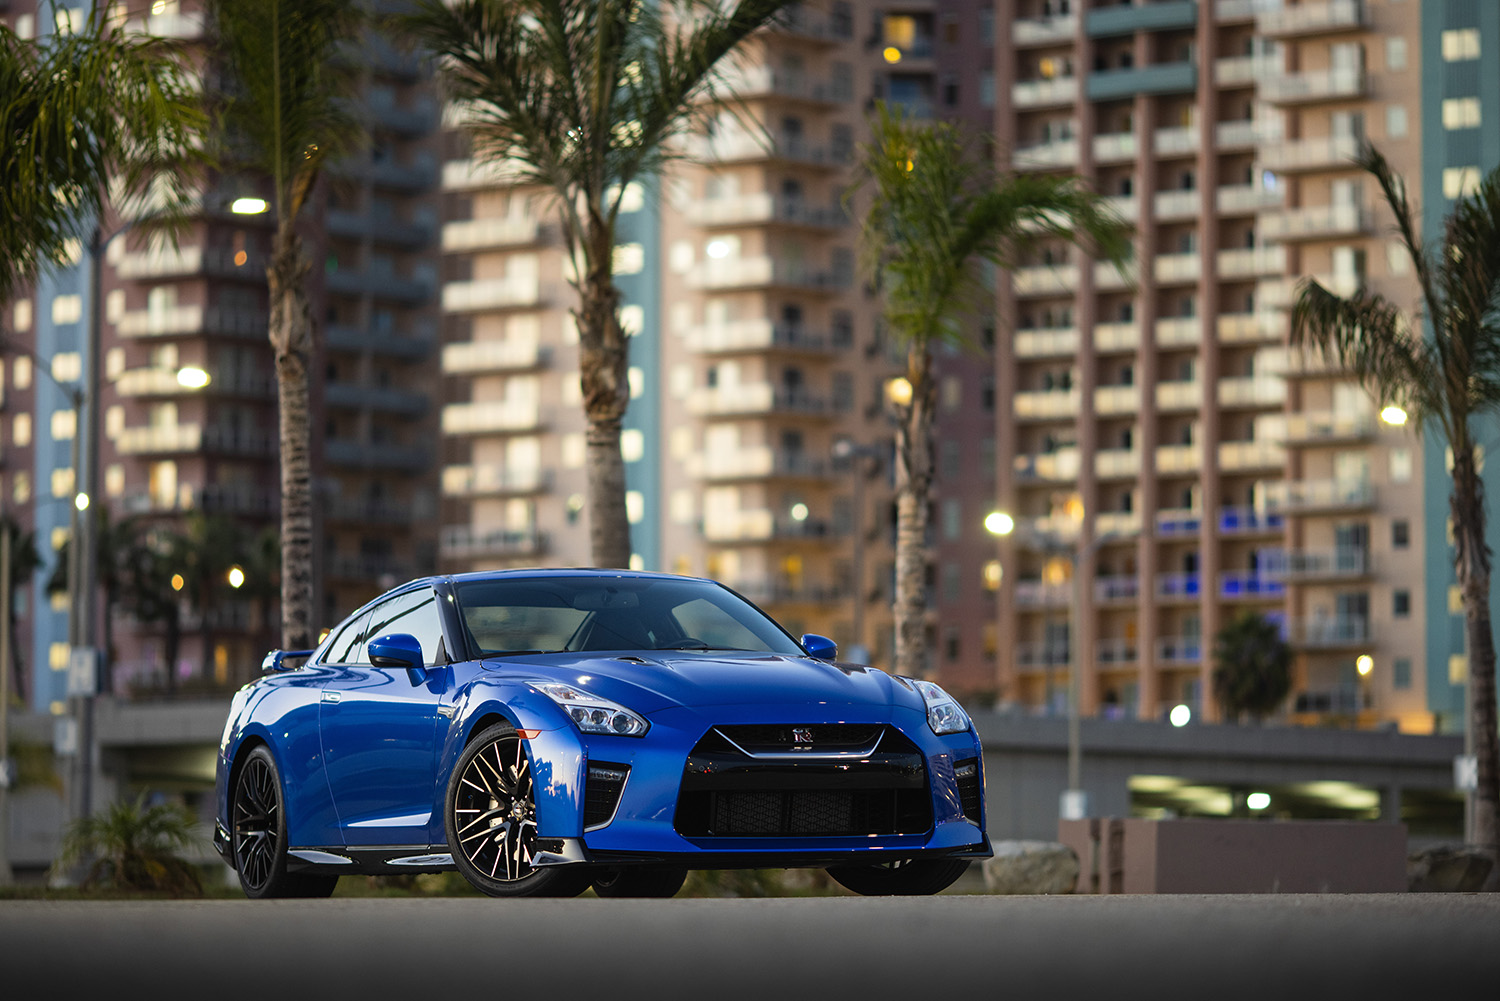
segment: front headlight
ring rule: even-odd
[[[650,725],[640,716],[610,700],[591,694],[576,687],[559,683],[539,683],[535,687],[558,704],[584,733],[640,737],[648,731]]]
[[[926,705],[929,725],[935,734],[942,735],[967,731],[970,726],[969,718],[956,701],[937,684],[921,680],[911,679],[911,684],[922,696]]]

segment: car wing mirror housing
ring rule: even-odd
[[[835,660],[837,656],[837,644],[827,637],[815,634],[804,634],[801,638],[801,644],[809,655],[817,659],[831,661]]]
[[[367,649],[367,655],[371,666],[385,668],[405,668],[412,677],[413,684],[417,684],[426,677],[421,644],[414,636],[404,633],[392,633],[370,640]]]

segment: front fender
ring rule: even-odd
[[[536,733],[524,740],[533,773],[539,835],[546,837],[577,837],[582,831],[581,807],[587,754],[580,733],[557,704],[524,681],[480,677],[464,689],[455,701],[455,713],[441,749],[431,837],[434,845],[446,843],[446,791],[457,763],[469,741],[498,716],[517,729]]]

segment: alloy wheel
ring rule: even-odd
[[[259,888],[266,886],[272,877],[277,859],[280,824],[280,808],[276,777],[270,765],[261,757],[253,757],[246,764],[240,775],[234,804],[233,821],[234,852],[240,874],[248,886]]]
[[[457,828],[456,839],[466,859],[478,871],[497,881],[516,881],[535,873],[532,863],[536,848],[536,814],[531,770],[520,740],[514,734],[493,741],[472,757],[460,777],[458,795],[453,809]]]

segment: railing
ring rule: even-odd
[[[1220,574],[1219,584],[1221,596],[1228,599],[1243,598],[1279,598],[1285,594],[1285,581],[1280,577],[1263,571],[1225,571]]]
[[[449,374],[494,371],[511,371],[533,369],[545,363],[548,353],[534,341],[497,340],[456,343],[445,345],[442,355],[442,371]]]
[[[1350,578],[1366,576],[1373,571],[1369,550],[1354,548],[1342,548],[1331,550],[1294,550],[1286,553],[1285,575],[1292,579],[1333,578]]]
[[[475,403],[453,403],[443,407],[441,422],[443,432],[452,434],[527,431],[541,427],[542,419],[538,406],[532,402],[492,401]]]
[[[495,247],[523,246],[537,242],[542,234],[542,224],[538,218],[521,216],[507,216],[458,221],[446,223],[442,229],[441,243],[443,251],[464,251]]]
[[[1158,597],[1168,599],[1197,598],[1201,593],[1201,576],[1194,572],[1174,572],[1158,574],[1155,583],[1155,592]]]
[[[449,465],[442,470],[442,491],[445,496],[462,497],[492,494],[521,494],[541,491],[550,484],[550,472],[536,467],[514,468],[492,465]]]
[[[1061,328],[1027,329],[1015,332],[1014,349],[1017,356],[1027,358],[1057,356],[1070,356],[1076,354],[1079,344],[1079,332],[1075,327]],[[1098,330],[1096,326],[1095,335],[1097,344]]]

